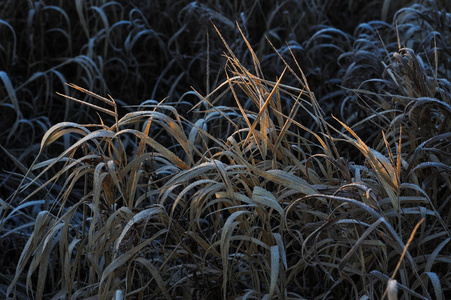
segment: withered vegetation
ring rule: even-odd
[[[45,1],[0,1],[0,153],[0,298],[17,299],[445,299],[451,297],[451,83],[451,1],[289,1],[109,1],[105,0]]]

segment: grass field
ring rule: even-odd
[[[0,294],[0,299],[451,299],[451,1],[362,0],[198,1],[17,0],[0,2]]]

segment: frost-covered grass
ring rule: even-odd
[[[128,4],[112,1],[17,1],[0,3],[0,77],[2,172],[0,176],[0,298],[31,299],[316,299],[438,299],[450,296],[450,271],[451,127],[451,65],[451,8],[448,1],[420,1],[411,5],[404,1],[285,1],[266,3],[258,1],[151,1]]]

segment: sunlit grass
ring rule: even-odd
[[[76,1],[70,4],[47,5],[36,2],[29,5],[28,16],[4,3],[0,37],[11,42],[0,46],[5,69],[0,70],[1,109],[6,112],[0,137],[7,168],[0,175],[0,240],[3,247],[0,276],[0,296],[19,299],[222,299],[411,299],[441,299],[450,293],[449,229],[451,189],[450,133],[451,95],[449,56],[450,28],[447,2],[413,4],[406,9],[404,1],[361,4],[358,0],[345,5],[326,1],[284,1],[269,10],[259,2],[195,3],[166,1],[135,7],[108,1]],[[344,24],[337,11],[361,12],[357,19]]]

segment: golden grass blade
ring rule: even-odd
[[[233,85],[231,79],[230,79],[228,74],[226,72],[227,80],[228,84],[229,82],[229,87],[237,104],[239,109],[249,128],[251,128],[252,125],[250,120],[249,119],[248,115],[245,111],[240,102],[233,87]]]
[[[254,121],[254,122],[250,128],[248,135],[246,138],[244,143],[247,144],[248,140],[250,137],[254,132],[255,128],[259,122],[261,117],[265,118],[269,118],[269,117],[267,113],[266,108],[271,100],[275,92],[278,88],[278,86],[283,77],[284,74],[287,68],[286,67],[280,76],[280,77],[263,104],[260,108],[259,112],[256,117]],[[269,127],[268,121],[262,121],[264,122],[260,122],[261,126],[261,131],[263,131],[264,136],[267,137],[265,133]],[[263,140],[267,142],[267,139]]]
[[[340,133],[346,140],[357,148],[367,159],[379,180],[383,186],[385,191],[388,195],[391,200],[394,209],[398,211],[400,209],[399,202],[397,194],[399,193],[399,186],[400,184],[398,180],[396,171],[393,166],[387,158],[380,153],[375,150],[368,147],[357,135],[354,131],[341,121],[334,117],[334,119],[342,125],[349,132],[354,136],[355,140],[340,132]]]
[[[88,90],[78,86],[72,83],[66,83],[66,85],[70,87],[80,91],[102,101],[103,102],[113,107],[114,108],[116,108],[116,104],[114,101],[101,96]],[[85,103],[84,101],[81,102]]]
[[[248,73],[245,69],[245,68],[240,65],[242,64],[239,64],[239,60],[237,58],[229,46],[214,23],[212,22],[213,25],[215,29],[221,40],[227,49],[229,53],[232,57],[234,62],[236,62],[238,63],[237,66],[241,69],[241,73],[243,74],[247,74]]]
[[[395,165],[394,158],[393,159],[393,154],[390,147],[385,135],[384,131],[380,132],[382,133],[382,137],[384,142],[389,156],[390,162],[392,166]]]
[[[136,156],[141,156],[144,152],[145,146],[145,142],[141,140],[139,144],[139,145]],[[154,116],[150,115],[145,127],[144,132],[145,135],[149,135],[150,127],[153,117]],[[156,107],[155,105],[153,112],[155,112],[158,107],[164,100],[160,101]],[[136,173],[138,170],[138,165],[135,170]]]
[[[79,99],[66,95],[64,95],[58,92],[55,93],[58,94],[58,95],[74,101],[82,104],[93,108],[99,111],[103,112],[116,118],[117,118],[117,113],[101,107]]]
[[[408,254],[408,248],[412,241],[416,232],[421,224],[426,219],[422,218],[415,226],[411,234],[407,243],[403,248],[404,248],[400,258],[396,267],[391,277],[392,281],[393,280],[403,260],[405,255]],[[383,299],[385,296],[388,292],[388,286],[382,297]],[[417,273],[417,270],[414,271]],[[426,288],[425,291],[427,292]]]

